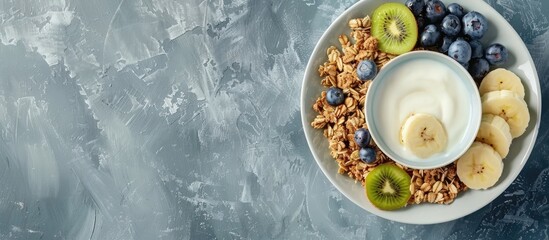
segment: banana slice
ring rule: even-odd
[[[442,124],[433,116],[429,114],[417,113],[407,118],[401,129],[401,135],[400,137],[401,143],[415,155],[421,158],[426,158],[434,154],[443,151],[447,144],[447,134]]]
[[[495,149],[503,159],[507,156],[513,138],[512,137],[508,123],[502,118],[498,116],[491,114],[483,114],[479,130],[475,140],[489,145]]]
[[[457,160],[457,175],[464,184],[471,189],[486,189],[494,185],[499,179],[503,170],[503,164],[501,156],[491,147],[486,144],[478,142],[474,142],[467,152]]]
[[[526,102],[511,90],[502,90],[496,91],[488,92],[481,97],[483,113],[490,113],[502,117],[509,125],[512,137],[514,138],[518,137],[524,133],[529,122],[530,116]]]
[[[481,82],[479,88],[479,92],[481,96],[488,92],[494,91],[505,90],[509,90],[515,92],[519,97],[524,98],[525,94],[524,86],[521,82],[521,80],[517,75],[510,71],[502,68],[499,68],[492,71],[485,76]]]

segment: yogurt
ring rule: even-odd
[[[387,84],[386,87],[378,87],[375,100],[377,107],[377,129],[382,133],[384,143],[397,154],[408,159],[418,161],[422,161],[400,143],[400,130],[402,125],[409,116],[414,113],[424,113],[433,115],[439,120],[445,129],[448,137],[447,148],[459,143],[464,136],[470,114],[469,93],[458,75],[447,66],[432,59],[419,59],[404,62],[386,74],[382,84]],[[443,151],[434,155],[446,153]]]

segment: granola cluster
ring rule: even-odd
[[[312,122],[312,127],[323,130],[323,134],[329,141],[330,154],[337,162],[339,167],[338,172],[349,176],[356,182],[360,181],[364,186],[365,176],[377,166],[386,162],[394,162],[385,155],[377,146],[373,146],[376,152],[376,161],[368,165],[359,159],[359,148],[354,141],[354,132],[360,128],[367,128],[364,115],[365,95],[372,80],[364,81],[359,80],[356,74],[356,67],[361,60],[368,59],[373,60],[380,69],[390,60],[396,56],[379,51],[376,38],[370,35],[371,22],[369,16],[363,18],[351,19],[348,24],[351,30],[349,37],[344,34],[338,37],[341,48],[331,46],[327,50],[328,61],[319,67],[318,71],[321,78],[321,84],[326,87],[335,86],[341,88],[346,95],[345,103],[335,107],[326,103],[326,91],[323,91],[312,107],[318,114]],[[412,196],[409,200],[410,205],[425,202],[444,204],[449,204],[457,197],[458,193],[468,188],[457,177],[455,164],[431,170],[415,170],[401,165],[395,162],[395,164],[405,170],[411,177],[410,189]]]

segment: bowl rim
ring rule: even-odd
[[[464,154],[474,142],[481,122],[482,115],[481,98],[476,84],[473,78],[463,66],[453,59],[446,55],[438,52],[425,50],[415,50],[398,56],[386,63],[375,78],[370,85],[366,94],[364,110],[365,118],[369,131],[374,141],[380,150],[390,158],[401,165],[415,169],[433,169],[445,166],[451,164]],[[394,152],[389,145],[382,141],[382,134],[375,127],[375,117],[377,114],[372,113],[375,104],[373,100],[377,89],[382,86],[387,87],[387,85],[382,83],[382,79],[401,63],[405,63],[411,60],[416,60],[419,59],[439,60],[456,74],[471,95],[470,102],[471,106],[466,129],[461,141],[455,146],[446,149],[452,154],[446,155],[436,154],[420,161],[408,159]]]

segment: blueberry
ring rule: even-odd
[[[489,64],[498,66],[503,64],[507,61],[508,57],[508,52],[506,48],[502,45],[498,43],[496,43],[487,47],[485,51],[485,55],[484,55]]]
[[[343,103],[345,99],[345,94],[344,96],[343,90],[337,87],[331,87],[327,90],[326,95],[326,100],[329,105],[333,106],[337,106]]]
[[[458,39],[451,44],[448,51],[448,56],[463,64],[468,63],[471,58],[471,48],[468,42],[464,41],[465,40]]]
[[[460,33],[461,29],[461,24],[460,19],[456,16],[452,14],[448,14],[450,15],[445,16],[441,24],[441,30],[444,34],[448,36],[453,37],[457,36]]]
[[[464,10],[462,6],[456,3],[452,3],[447,6],[447,9],[449,13],[454,15],[461,19],[462,18],[464,14]]]
[[[485,33],[488,29],[488,23],[485,17],[481,14],[477,12],[473,11],[472,11],[464,15],[462,19],[463,29],[464,34],[468,36],[472,39],[479,39],[483,37]]]
[[[470,61],[469,72],[474,79],[478,81],[482,79],[489,71],[489,64],[487,60],[483,58],[475,58]]]
[[[438,0],[434,0],[427,3],[426,4],[426,17],[433,23],[437,23],[441,21],[446,14],[446,9],[445,4]]]
[[[419,16],[423,11],[425,5],[423,0],[407,0],[405,4],[413,13],[415,16]]]
[[[484,50],[481,42],[477,40],[473,40],[469,42],[469,43],[471,47],[472,53],[471,58],[480,58],[484,57]]]
[[[377,67],[375,63],[371,60],[361,60],[357,67],[357,75],[360,80],[364,81],[372,79],[376,76],[377,72]]]
[[[440,45],[439,51],[443,53],[447,53],[450,46],[454,41],[454,39],[450,37],[446,36],[444,36],[442,42],[441,47]]]
[[[376,155],[375,150],[369,147],[365,147],[367,148],[361,148],[359,151],[359,156],[362,161],[369,164],[375,162],[376,159]]]
[[[466,70],[469,69],[469,62],[463,62],[465,63],[457,62],[461,64],[459,65],[462,65]]]
[[[431,24],[427,25],[421,35],[420,42],[422,47],[428,47],[435,46],[440,40],[441,36],[440,32],[435,25]]]
[[[427,20],[424,18],[426,17],[424,17],[420,15],[421,16],[416,16],[416,20],[418,27],[418,31],[421,32],[422,32],[427,24]]]
[[[356,144],[360,147],[364,148],[368,146],[369,146],[371,140],[371,136],[368,130],[364,129],[365,128],[361,128],[355,131],[354,139]]]

